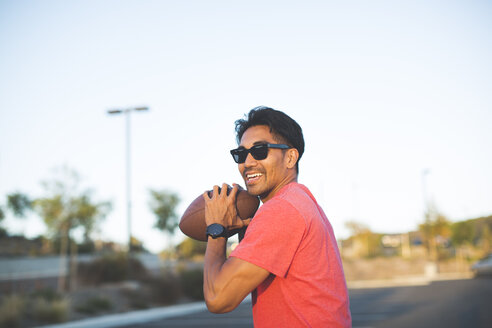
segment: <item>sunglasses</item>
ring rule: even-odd
[[[268,157],[268,148],[283,149],[288,149],[292,147],[284,144],[274,144],[266,143],[264,144],[259,144],[252,147],[248,149],[242,147],[235,149],[231,150],[230,152],[235,162],[239,164],[244,163],[248,155],[251,154],[255,160],[262,160]]]

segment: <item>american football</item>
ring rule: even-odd
[[[196,240],[203,241],[207,241],[205,217],[205,202],[201,193],[187,208],[181,218],[179,225],[180,230],[186,235]],[[253,196],[240,187],[237,193],[236,204],[237,212],[240,218],[244,220],[245,219],[252,218],[259,206],[259,201],[258,197]],[[239,231],[233,231],[229,234],[232,235]],[[213,191],[211,189],[208,194],[211,195]]]

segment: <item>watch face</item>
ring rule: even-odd
[[[222,225],[218,224],[211,224],[211,225],[207,227],[207,235],[209,235],[213,238],[216,238],[222,236],[225,230],[225,229]]]

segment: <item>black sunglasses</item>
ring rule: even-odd
[[[268,157],[268,148],[283,149],[288,149],[292,147],[284,144],[274,144],[266,143],[264,144],[259,144],[254,146],[249,149],[242,147],[235,149],[231,150],[230,152],[235,162],[239,164],[244,163],[249,153],[252,155],[255,160],[262,160]]]

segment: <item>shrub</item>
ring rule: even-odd
[[[37,298],[34,300],[33,311],[34,317],[38,320],[51,323],[57,323],[61,322],[66,321],[68,317],[69,305],[69,299],[59,299],[50,301],[43,298]]]
[[[45,300],[50,301],[60,300],[62,297],[57,291],[51,288],[42,288],[44,289],[39,289],[35,291],[31,294],[31,299],[41,298]]]
[[[131,257],[128,261],[126,253],[117,253],[115,254],[107,255],[86,263],[80,263],[78,268],[79,276],[83,282],[97,284],[108,282],[115,282],[122,281],[126,279],[144,279],[147,275],[147,271],[141,262],[138,259]]]
[[[23,297],[13,294],[15,295],[6,296],[3,300],[0,305],[0,327],[17,327],[20,325],[23,314],[25,311],[25,301]]]
[[[138,309],[145,309],[150,307],[148,295],[145,292],[133,290],[124,290],[124,294],[127,298],[129,302],[130,307]]]
[[[104,297],[100,296],[96,296],[87,299],[81,304],[75,307],[75,311],[83,313],[88,314],[94,314],[112,309],[112,304],[110,300]]]
[[[190,270],[183,270],[181,273],[181,287],[185,295],[193,299],[198,300],[204,300],[203,289],[203,269],[192,269]]]
[[[166,273],[159,277],[153,277],[147,280],[146,283],[150,288],[152,300],[155,302],[165,304],[170,304],[174,303],[178,300],[181,295],[180,284],[179,278],[170,273]]]

